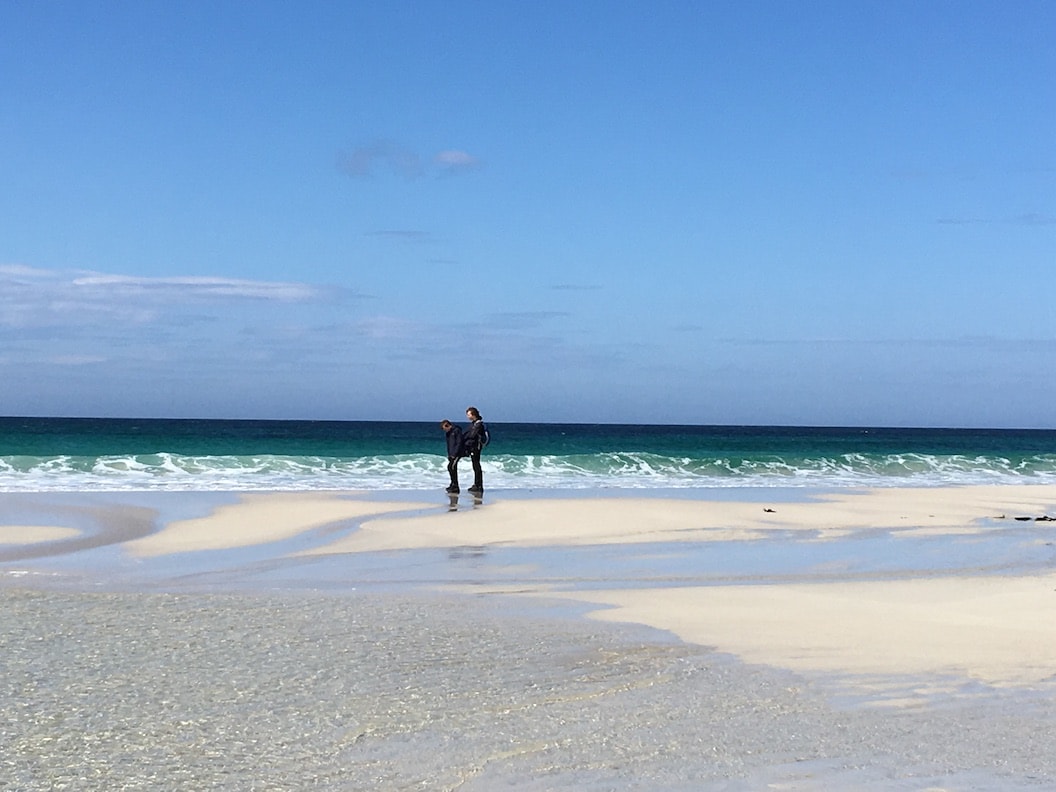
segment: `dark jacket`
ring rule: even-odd
[[[485,439],[487,432],[486,426],[483,420],[478,419],[471,424],[467,429],[464,435],[464,454],[469,455],[480,452],[485,444]]]
[[[464,448],[463,431],[459,426],[453,425],[450,429],[446,431],[447,455],[449,459],[464,456],[463,446]]]

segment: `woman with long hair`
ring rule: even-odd
[[[488,431],[477,407],[469,406],[466,411],[466,416],[470,423],[463,435],[464,453],[470,457],[474,476],[473,486],[469,488],[469,492],[476,495],[482,495],[484,490],[483,483],[483,474],[480,461],[482,448],[488,443]]]

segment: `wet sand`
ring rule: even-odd
[[[819,493],[697,493],[701,497],[633,498],[595,493],[541,497],[494,496],[452,504],[428,494],[312,493],[169,493],[0,495],[0,596],[2,604],[0,726],[0,788],[488,789],[511,784],[524,789],[1045,789],[1055,784],[1056,670],[1056,526],[1035,518],[1056,513],[1056,487],[978,487],[955,489]]]

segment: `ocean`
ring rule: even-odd
[[[669,489],[751,487],[918,487],[993,483],[1056,484],[1056,430],[935,429],[502,423],[488,423],[493,441],[483,455],[487,489]],[[74,491],[431,490],[446,486],[444,435],[435,422],[38,418],[0,418],[0,492]]]

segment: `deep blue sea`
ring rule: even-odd
[[[493,440],[484,455],[486,485],[490,490],[646,488],[928,486],[987,483],[1056,484],[1056,430],[932,429],[488,423]],[[0,491],[267,490],[429,490],[446,485],[444,435],[435,422],[371,422],[37,418],[0,418]]]

